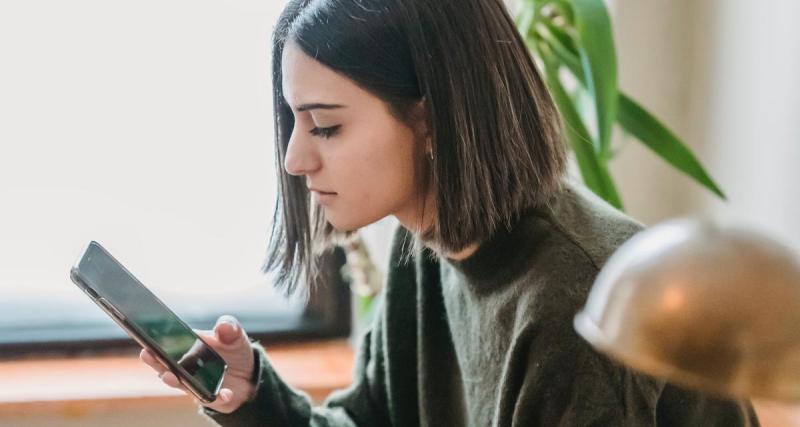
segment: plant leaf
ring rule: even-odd
[[[618,92],[619,101],[617,122],[628,132],[671,165],[692,178],[725,201],[726,195],[707,172],[687,146],[672,132],[657,119],[624,93]],[[577,54],[561,41],[567,34],[558,34],[561,29],[547,24],[547,31],[538,31],[539,35],[552,46],[552,52],[562,64],[568,68],[576,78],[585,86],[585,77],[582,69],[578,64]]]
[[[547,54],[543,55],[547,80],[554,100],[564,120],[565,133],[576,157],[581,174],[586,185],[596,194],[618,209],[623,209],[622,201],[606,165],[594,148],[591,142],[591,138],[572,101],[558,78],[558,67],[552,62],[552,58],[548,61]]]
[[[727,198],[720,188],[709,175],[687,146],[663,124],[638,104],[623,93],[619,94],[619,114],[618,119],[621,126],[667,162],[689,176],[724,200]]]
[[[618,105],[617,66],[615,48],[609,14],[602,0],[572,0],[578,42],[578,51],[588,90],[594,99],[598,131],[596,148],[604,157],[608,156],[613,125],[616,121],[616,117]]]
[[[565,31],[549,22],[544,21],[536,26],[536,32],[539,37],[547,41],[558,60],[570,70],[581,83],[585,85],[585,78],[579,56],[574,41]]]

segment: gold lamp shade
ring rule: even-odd
[[[800,264],[796,256],[785,247],[763,235],[747,229],[719,226],[707,221],[685,219],[664,223],[637,234],[613,255],[597,277],[584,308],[575,318],[574,325],[578,333],[598,350],[637,370],[686,386],[735,397],[776,399],[786,401],[800,401]]]

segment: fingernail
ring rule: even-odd
[[[218,327],[224,325],[229,325],[235,332],[238,326],[233,322],[229,321],[225,320],[227,321],[221,321],[218,326]]]
[[[218,322],[219,324],[226,323],[231,325],[235,328],[236,327],[238,322],[230,316],[226,315],[219,317]]]

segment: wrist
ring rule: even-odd
[[[246,396],[247,396],[246,401],[250,401],[254,398],[258,388],[258,384],[260,380],[261,366],[260,359],[261,359],[258,348],[254,346],[252,348],[253,362],[253,366],[251,371],[251,375],[249,379],[249,390]]]

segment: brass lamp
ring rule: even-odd
[[[574,325],[578,333],[598,350],[637,370],[686,386],[739,398],[761,398],[786,401],[800,401],[800,261],[790,250],[760,233],[742,228],[719,226],[707,221],[685,219],[670,221],[641,232],[626,243],[611,257],[596,279],[584,309],[575,317]]]

